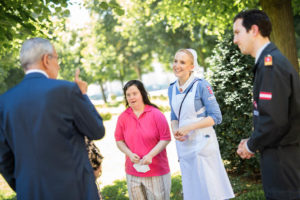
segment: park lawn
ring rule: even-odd
[[[265,200],[260,180],[257,181],[235,175],[230,175],[230,179],[236,196],[235,200]],[[126,180],[117,180],[114,184],[101,187],[103,196],[104,194],[104,199],[112,200],[117,198],[118,199],[128,199],[126,184]],[[13,190],[9,187],[2,176],[0,174],[0,200],[15,200],[15,194]],[[172,175],[172,185],[171,200],[180,200],[183,198],[180,196],[181,192],[181,184],[180,175]],[[108,191],[111,194],[107,194]],[[105,198],[105,196],[108,197],[110,198]],[[114,195],[119,195],[117,196]]]
[[[254,180],[240,176],[230,174],[230,180],[234,190],[236,196],[233,200],[265,200],[264,193],[262,189],[262,185],[260,180]],[[126,180],[117,180],[111,185],[103,186],[101,192],[104,200],[110,200],[114,199],[123,200],[129,200],[126,185]],[[182,200],[182,193],[181,178],[179,174],[172,174],[172,185],[170,197],[171,200]]]

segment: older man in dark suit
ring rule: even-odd
[[[271,31],[271,23],[268,17],[263,11],[257,10],[249,10],[239,13],[234,20],[234,43],[237,44],[243,54],[250,55],[255,58],[254,74],[253,101],[254,130],[250,138],[242,140],[239,146],[237,153],[243,158],[251,158],[257,150],[261,153],[261,166],[262,180],[266,198],[269,200],[296,200],[300,199],[300,86],[299,75],[290,63],[269,39]]]
[[[58,56],[53,46],[48,40],[40,38],[33,38],[24,42],[20,55],[21,64],[27,74],[21,83],[0,96],[0,172],[12,188],[16,191],[18,199],[31,200],[94,200],[99,199],[94,173],[89,161],[84,139],[86,135],[90,140],[101,139],[105,132],[102,119],[93,106],[86,95],[87,84],[79,79],[77,73],[75,83],[61,80],[55,80],[59,72]]]

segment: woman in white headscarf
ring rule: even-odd
[[[176,140],[176,144],[180,165],[182,177],[183,193],[185,200],[221,200],[233,198],[234,194],[222,161],[216,136],[213,126],[221,123],[222,117],[220,109],[209,83],[205,80],[194,77],[193,71],[198,68],[197,55],[196,51],[192,49],[181,49],[176,52],[173,65],[173,72],[178,79],[170,85],[168,92],[171,109],[171,125],[173,134]]]

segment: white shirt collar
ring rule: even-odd
[[[176,81],[176,85],[178,89],[181,93],[186,90],[186,89],[194,79],[194,73],[191,73],[191,74],[188,80],[181,86],[179,86],[179,81],[178,80]]]
[[[39,69],[29,69],[31,70],[27,70],[25,73],[26,75],[32,73],[39,73],[43,74],[48,78],[49,78],[48,74],[44,71]]]
[[[257,63],[258,59],[260,56],[262,52],[270,42],[268,42],[265,44],[257,51],[255,59],[255,65]]]

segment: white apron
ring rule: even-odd
[[[187,139],[184,142],[176,141],[177,152],[180,164],[182,178],[184,200],[222,200],[232,198],[234,197],[233,191],[228,177],[221,159],[218,142],[213,127],[206,127],[208,128],[199,129],[192,131],[187,135]],[[184,101],[182,105],[179,123],[179,127],[182,127],[200,120],[204,118],[197,118],[197,114],[205,113],[205,107],[201,108],[196,114],[194,102],[198,82],[196,82]],[[173,110],[178,119],[179,108],[185,94],[184,93],[176,95],[176,86],[174,84],[172,94],[172,102],[171,102]]]

